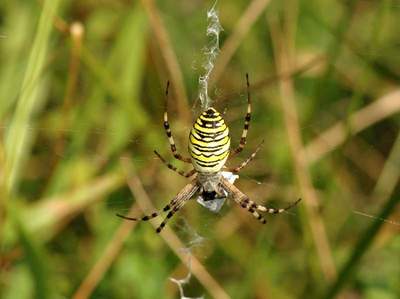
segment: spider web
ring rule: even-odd
[[[190,285],[192,278],[192,258],[194,255],[194,250],[197,251],[205,246],[207,239],[198,233],[188,222],[185,217],[179,217],[177,222],[174,225],[176,231],[184,244],[184,247],[179,249],[186,257],[186,261],[182,263],[184,263],[187,269],[187,274],[183,278],[169,277],[169,280],[178,286],[180,296],[179,299],[202,299],[205,297],[203,295],[196,297],[190,297],[185,295],[185,286]]]
[[[383,222],[390,224],[394,226],[396,226],[400,228],[400,222],[394,220],[386,219],[388,218],[383,218],[370,214],[360,211],[354,210],[352,212],[357,215],[373,219],[382,221]]]
[[[191,265],[192,249],[204,245],[206,239],[199,234],[192,226],[191,227],[183,217],[182,220],[182,224],[176,227],[180,233],[180,234],[185,233],[187,238],[186,247],[180,249],[187,255],[188,260],[186,263],[188,270],[186,277],[180,278],[169,277],[170,280],[178,286],[180,297],[180,299],[204,299],[203,295],[199,297],[189,297],[185,295],[184,287],[189,284],[190,284],[192,275]],[[218,213],[223,206],[227,198],[228,194],[224,191],[225,193],[225,197],[216,199],[209,201],[205,201],[200,194],[197,198],[197,203],[198,203],[209,210],[214,213]],[[221,172],[222,176],[228,180],[232,185],[239,176],[230,172]]]
[[[190,248],[183,248],[182,250],[187,254],[188,258],[187,265],[188,269],[188,273],[187,274],[184,278],[178,279],[179,278],[170,277],[169,279],[178,286],[179,291],[180,295],[180,299],[204,299],[203,295],[199,297],[189,297],[185,295],[184,290],[184,286],[190,283],[192,274],[191,269],[191,258],[192,254]]]
[[[210,105],[212,101],[208,94],[208,84],[210,76],[215,64],[216,59],[220,51],[219,48],[219,34],[223,29],[221,25],[220,25],[218,13],[216,9],[217,2],[216,0],[211,9],[207,11],[207,18],[208,22],[206,34],[209,39],[208,44],[209,45],[204,48],[203,53],[205,57],[205,61],[202,66],[205,72],[204,74],[199,77],[199,97],[201,104],[202,111],[203,110],[207,109]]]

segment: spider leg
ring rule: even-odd
[[[250,90],[249,77],[247,73],[246,74],[247,94],[248,103],[247,108],[247,112],[245,118],[245,122],[244,127],[240,141],[239,145],[236,149],[231,152],[231,157],[242,151],[246,143],[246,140],[250,122],[251,118],[251,103]]]
[[[249,199],[249,197],[243,193],[236,187],[223,177],[221,180],[222,187],[232,196],[233,200],[239,204],[242,208],[246,208],[248,211],[252,213],[254,217],[255,217],[264,224],[266,223],[265,218],[256,211],[262,212],[266,212],[270,214],[278,214],[288,210],[298,204],[302,200],[300,198],[285,208],[278,209],[270,208],[260,205]]]
[[[277,209],[273,208],[269,208],[261,205],[258,206],[258,210],[269,213],[270,214],[277,214],[281,213],[290,209],[296,205],[301,201],[301,198],[298,199],[286,207],[284,208]]]
[[[170,144],[171,151],[174,157],[179,160],[187,163],[191,163],[191,159],[183,156],[177,152],[176,146],[173,138],[168,119],[168,114],[167,110],[168,104],[168,92],[170,83],[169,81],[167,82],[166,93],[165,105],[164,118],[164,128]]]
[[[248,163],[253,160],[256,155],[261,148],[264,142],[264,139],[257,147],[255,151],[251,154],[252,155],[248,158],[238,166],[233,168],[228,168],[228,172],[229,171],[233,173],[237,173],[246,166],[247,166]]]
[[[263,211],[258,208],[263,206],[261,206],[250,200],[248,196],[243,193],[237,188],[227,180],[224,178],[222,178],[221,181],[223,188],[231,195],[233,200],[237,203],[243,208],[247,209],[253,216],[263,224],[267,223],[266,219],[257,211]]]
[[[185,173],[184,171],[176,169],[178,168],[169,163],[155,150],[154,151],[154,152],[161,161],[170,169],[176,172],[180,175],[184,177],[188,178],[195,174],[197,170],[193,169],[190,171]]]
[[[117,213],[116,216],[117,216],[126,220],[135,221],[147,221],[154,218],[158,217],[161,214],[158,212],[154,212],[152,213],[144,216],[140,218],[138,218],[128,217]],[[164,212],[169,211],[175,204],[174,199],[173,199],[161,210]]]
[[[174,206],[170,212],[168,213],[166,217],[157,228],[156,231],[159,234],[166,225],[170,218],[183,207],[186,202],[191,199],[194,194],[198,191],[199,187],[196,182],[196,180],[193,180],[192,182],[184,187],[175,198],[175,202]]]
[[[167,215],[158,227],[157,226],[156,232],[159,233],[162,231],[162,230],[166,225],[169,220],[174,214],[180,210],[186,202],[187,201],[183,201],[176,205],[174,207]]]
[[[170,211],[167,215],[167,217],[160,225],[157,229],[158,234],[166,224],[167,220],[173,216],[173,214],[177,212],[184,204],[188,200],[196,193],[199,188],[195,179],[187,185],[162,209],[163,212]],[[123,215],[117,214],[115,215],[126,220],[135,221],[147,221],[156,217],[161,214],[158,212],[154,212],[150,214],[143,217],[139,218],[128,217]]]
[[[153,212],[153,213],[149,215],[145,215],[145,216],[141,218],[137,218],[129,217],[116,213],[118,214],[115,215],[123,219],[133,221],[146,221],[156,217],[160,215],[158,212]],[[166,209],[166,211],[170,209],[169,205],[165,206],[169,208]]]

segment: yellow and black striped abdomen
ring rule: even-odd
[[[229,130],[224,121],[220,113],[219,113],[213,108],[209,108],[198,117],[191,130],[189,138],[189,150],[194,168],[199,172],[204,173],[211,173],[220,171],[224,165],[229,154],[230,148],[230,141]]]

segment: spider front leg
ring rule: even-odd
[[[242,151],[246,143],[247,135],[251,118],[251,103],[250,90],[249,77],[247,73],[246,73],[247,93],[248,99],[247,112],[245,118],[245,122],[244,127],[240,141],[239,145],[236,149],[231,152],[231,157]]]
[[[238,166],[233,168],[228,168],[227,170],[230,172],[235,173],[239,173],[241,169],[242,169],[251,161],[252,161],[260,149],[264,142],[264,139],[257,147],[255,151],[250,155],[250,157],[243,162]]]
[[[169,84],[169,80],[167,83],[166,92],[165,106],[164,117],[164,128],[170,144],[171,151],[174,157],[179,160],[187,163],[191,163],[191,159],[183,156],[177,152],[176,146],[174,140],[168,119],[168,111],[167,113],[168,107],[168,93],[170,82]]]
[[[188,178],[195,174],[197,170],[193,169],[190,171],[185,173],[184,171],[176,169],[178,168],[174,166],[166,161],[158,152],[154,150],[154,152],[161,161],[170,169],[176,172],[180,175],[184,177]]]

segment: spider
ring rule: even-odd
[[[272,214],[279,214],[295,206],[301,199],[294,202],[287,207],[278,209],[265,207],[254,202],[226,179],[221,175],[221,170],[238,173],[254,158],[261,147],[263,142],[258,145],[256,149],[246,160],[236,167],[230,168],[224,166],[229,156],[233,156],[241,152],[245,145],[251,117],[251,108],[250,87],[248,74],[246,74],[247,92],[247,111],[243,130],[239,145],[236,149],[230,151],[230,141],[229,130],[221,114],[214,108],[210,107],[203,111],[194,123],[189,135],[189,145],[188,147],[190,158],[184,157],[178,153],[170,127],[168,119],[168,97],[169,81],[167,85],[165,97],[164,128],[169,141],[171,151],[174,157],[183,162],[193,164],[193,169],[186,173],[178,169],[169,163],[156,151],[153,151],[163,163],[170,169],[187,178],[193,177],[191,181],[163,208],[163,212],[169,211],[166,217],[155,231],[160,233],[170,218],[183,207],[186,202],[192,198],[195,194],[199,194],[203,197],[204,201],[210,201],[219,198],[230,197],[243,208],[248,210],[256,218],[265,225],[266,220],[260,212],[264,212]],[[133,221],[145,221],[159,216],[159,212],[154,212],[141,218],[133,218],[117,214],[121,218]]]

